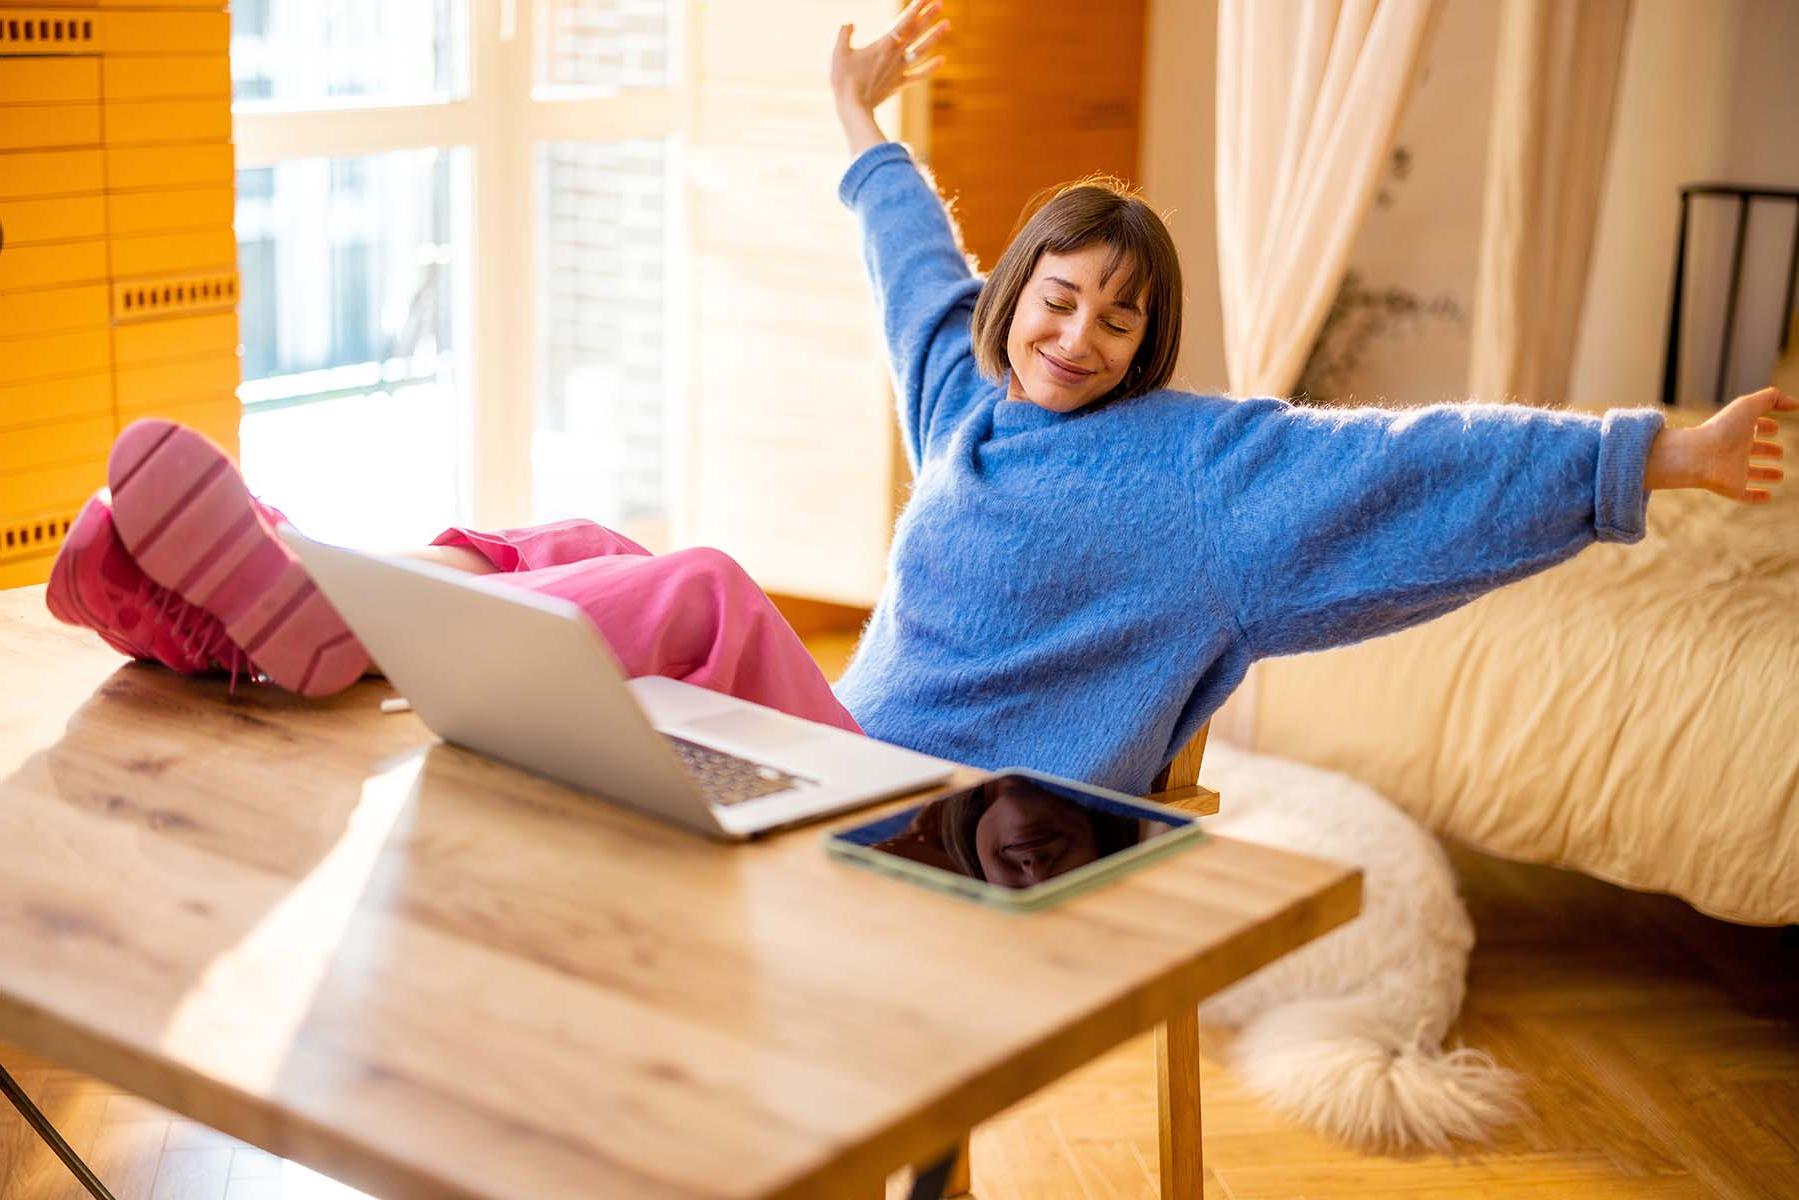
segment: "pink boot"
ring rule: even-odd
[[[117,534],[104,490],[91,498],[78,514],[54,562],[45,595],[50,612],[63,622],[95,631],[109,645],[132,658],[155,661],[186,675],[218,668],[234,672],[250,669],[247,661],[216,618],[154,582],[136,565]]]
[[[109,467],[114,523],[129,554],[151,579],[213,615],[258,671],[283,688],[307,696],[329,695],[354,683],[369,667],[369,656],[273,529],[280,516],[254,499],[225,452],[198,432],[163,419],[143,419],[126,428],[113,446]]]

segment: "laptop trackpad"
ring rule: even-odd
[[[819,734],[805,722],[784,719],[751,709],[742,709],[682,722],[678,728],[726,740],[749,747],[762,747],[770,750],[812,740]]]

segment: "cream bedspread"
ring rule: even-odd
[[[1648,536],[1639,546],[1594,545],[1569,562],[1416,629],[1344,649],[1260,663],[1252,700],[1253,748],[1347,772],[1374,785],[1437,832],[1505,857],[1565,865],[1633,888],[1671,892],[1716,916],[1747,923],[1799,923],[1799,472],[1765,506],[1749,508],[1696,492],[1659,492],[1650,503]],[[1790,456],[1798,443],[1790,420],[1782,432]]]

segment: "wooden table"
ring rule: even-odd
[[[1347,867],[1220,838],[1043,915],[987,911],[828,859],[813,826],[739,848],[711,843],[436,742],[413,716],[378,713],[388,687],[377,679],[324,703],[124,662],[89,634],[53,622],[36,588],[0,593],[0,1036],[383,1197],[833,1197],[876,1194],[889,1171],[938,1156],[976,1123],[1356,913],[1360,874]]]

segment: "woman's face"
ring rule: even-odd
[[[996,784],[997,794],[975,825],[974,845],[985,879],[997,885],[1014,888],[1033,885],[1098,859],[1097,840],[1091,823],[1079,807],[1015,780],[1005,779]]]
[[[1007,356],[1011,366],[1007,399],[1028,401],[1056,412],[1071,412],[1111,392],[1120,383],[1143,340],[1146,326],[1147,283],[1136,296],[1121,295],[1129,264],[1120,264],[1103,286],[1100,279],[1114,251],[1102,242],[1065,254],[1042,252],[1031,276],[1021,290],[1007,338]]]

